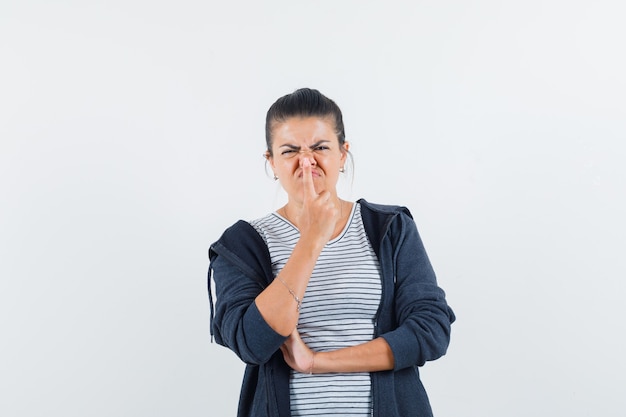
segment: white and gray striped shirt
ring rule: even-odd
[[[365,232],[361,216],[360,205],[355,202],[347,225],[339,236],[327,243],[318,259],[303,299],[298,325],[298,329],[305,343],[315,351],[330,351],[363,343],[372,340],[374,332],[374,321],[381,297],[381,280],[379,263]],[[302,374],[292,370],[290,381],[291,412],[293,416],[370,416],[372,407],[371,382],[369,373]],[[299,231],[286,219],[275,212],[250,223],[260,233],[269,248],[274,277],[280,272],[289,258],[299,238]]]

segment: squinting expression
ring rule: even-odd
[[[312,176],[314,181],[315,189],[318,194],[325,190],[336,196],[336,185],[340,171],[345,162],[349,145],[347,141],[341,150],[333,122],[328,119],[315,117],[297,118],[293,117],[275,125],[272,132],[272,150],[273,156],[268,157],[275,174],[288,194],[290,199],[298,201],[302,199],[302,170],[301,165],[304,158],[308,158],[312,166]]]

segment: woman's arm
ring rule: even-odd
[[[386,255],[390,258],[395,258],[395,272],[396,284],[393,316],[398,324],[396,328],[384,333],[372,341],[351,347],[328,352],[313,353],[301,340],[297,333],[292,334],[281,348],[286,361],[293,369],[309,373],[309,368],[313,363],[313,372],[368,372],[403,368],[416,365],[423,365],[426,361],[436,359],[445,353],[450,339],[450,325],[455,319],[454,314],[447,304],[443,290],[438,287],[434,272],[425,251],[414,222],[407,216],[403,216],[394,223],[394,234],[399,237],[394,244],[397,256]]]
[[[416,365],[421,366],[427,361],[434,360],[445,354],[450,340],[451,325],[455,320],[455,315],[446,302],[445,292],[438,286],[435,274],[424,247],[413,219],[406,215],[400,215],[391,225],[392,231],[391,235],[395,237],[391,242],[394,249],[395,267],[394,320],[399,326],[379,335],[385,339],[393,351],[395,360],[395,369],[400,369]]]
[[[299,302],[303,297],[317,260],[323,248],[332,236],[339,219],[339,210],[331,194],[327,191],[316,192],[313,181],[311,164],[305,157],[301,163],[302,173],[302,199],[300,204],[293,202],[290,206],[294,211],[292,220],[299,229],[300,237],[290,257],[281,271],[273,282],[256,298],[255,303],[261,314],[270,327],[283,336],[288,336],[295,330],[299,316]]]
[[[371,372],[389,370],[394,369],[394,360],[392,351],[386,341],[381,337],[365,343],[328,352],[314,352],[304,343],[296,329],[289,337],[281,347],[285,360],[292,369],[302,373]]]
[[[301,238],[297,243],[290,257],[281,271],[268,287],[256,297],[255,303],[263,318],[274,331],[286,337],[291,334],[296,326],[299,316],[299,303],[302,299],[323,245],[320,247],[311,242]]]

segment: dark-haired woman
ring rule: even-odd
[[[215,281],[216,303],[211,328],[217,342],[230,348],[247,364],[239,404],[238,416],[376,416],[383,417],[432,416],[431,407],[419,378],[418,367],[445,354],[449,342],[451,325],[455,317],[439,287],[412,217],[406,208],[372,204],[364,200],[349,202],[338,198],[336,185],[348,159],[349,145],[346,141],[341,112],[336,104],[316,90],[300,89],[277,100],[269,109],[266,120],[267,161],[288,195],[287,205],[255,221],[240,221],[230,227],[210,249],[210,274]]]

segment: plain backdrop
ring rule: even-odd
[[[626,60],[624,52],[626,6],[620,1],[294,1],[0,0],[0,415],[10,417],[77,416],[234,416],[243,366],[231,351],[210,342],[206,276],[208,246],[235,220],[258,218],[281,206],[286,196],[264,169],[264,117],[268,107],[279,97],[303,86],[317,88],[340,104],[355,159],[355,169],[338,185],[342,197],[410,207],[440,281],[458,317],[447,356],[422,368],[423,377],[437,417],[623,416],[626,409],[625,308],[626,118]]]

